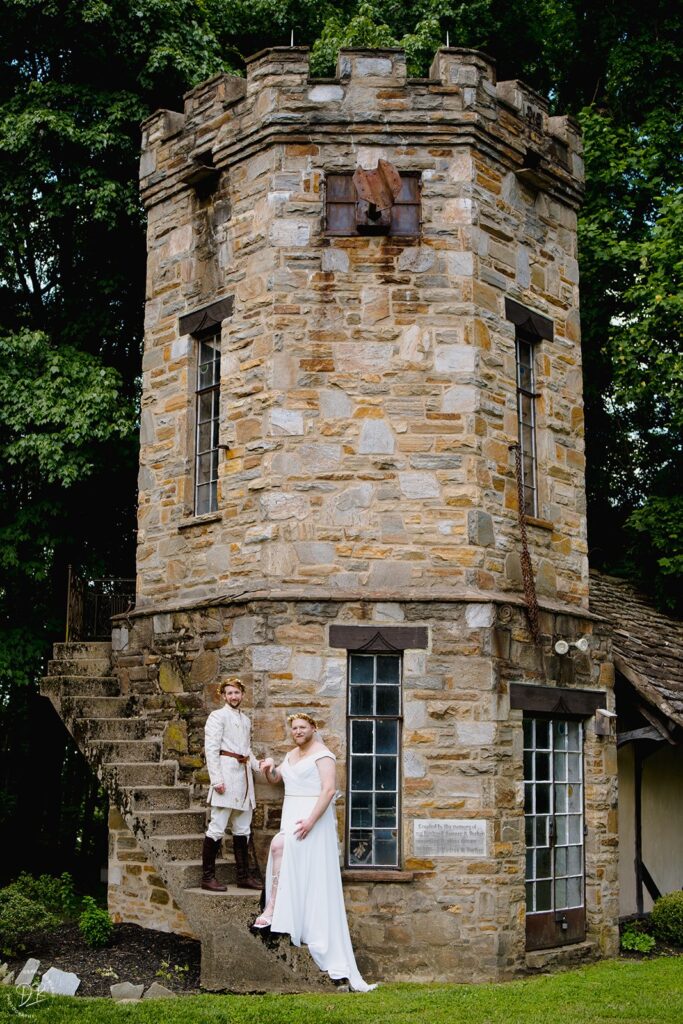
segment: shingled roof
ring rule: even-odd
[[[590,609],[610,622],[615,666],[641,696],[673,722],[683,727],[683,622],[659,612],[648,598],[625,580],[590,570]]]

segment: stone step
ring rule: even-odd
[[[212,896],[219,900],[223,899],[238,898],[252,901],[254,914],[258,916],[258,902],[260,899],[260,892],[257,890],[252,890],[239,888],[234,884],[224,882],[227,886],[227,891],[224,893],[215,893],[202,889],[200,885],[193,887],[189,887],[184,890],[186,895],[198,896],[208,901]]]
[[[70,675],[59,675],[41,679],[40,690],[41,695],[54,699],[60,699],[65,696],[71,697],[78,696],[88,697],[93,696],[120,696],[120,687],[117,679],[113,677],[96,676],[82,677]]]
[[[103,773],[109,782],[124,788],[155,786],[171,787],[175,784],[177,772],[177,761],[157,761],[152,763],[116,761],[112,763],[103,763],[102,768]]]
[[[48,661],[48,676],[108,676],[111,672],[111,663],[109,658],[97,658],[69,659],[68,658]]]
[[[201,861],[203,841],[205,837],[203,833],[156,836],[152,836],[150,842],[158,857],[165,861]]]
[[[193,860],[189,861],[179,860],[165,864],[165,873],[168,882],[174,891],[181,890],[190,891],[201,886],[202,866],[200,861]],[[219,857],[216,862],[216,877],[221,884],[232,885],[235,880],[235,866],[232,860]],[[251,892],[248,890],[238,890],[241,892]]]
[[[526,970],[531,973],[536,973],[572,967],[592,961],[599,956],[597,943],[585,939],[583,942],[570,944],[563,946],[531,951],[527,952],[525,956]]]
[[[123,696],[111,697],[70,697],[62,696],[60,709],[62,716],[71,719],[81,718],[94,719],[116,719],[129,718],[137,715],[139,706],[136,698]]]
[[[95,740],[87,742],[88,751],[92,753],[96,761],[103,763],[108,762],[150,762],[161,761],[161,742],[157,740]]]
[[[67,643],[55,643],[53,646],[53,659],[58,660],[68,659],[73,660],[89,659],[93,657],[98,658],[109,658],[111,651],[111,643],[107,641],[100,642],[96,641],[80,642],[75,641]]]
[[[137,815],[144,833],[147,837],[196,835],[204,830],[206,826],[206,816],[203,811],[187,810],[174,810],[170,809],[145,812]]]
[[[249,890],[215,894],[200,889],[180,892],[178,899],[194,933],[202,940],[201,986],[210,991],[229,990],[236,993],[275,992],[279,993],[312,991],[335,992],[336,986],[325,972],[320,971],[305,947],[295,947],[286,935],[278,936],[251,932],[251,927],[258,912],[258,891],[251,894]]]
[[[177,810],[190,809],[190,786],[177,786],[139,786],[131,791],[132,808],[133,812],[141,812],[155,810]]]
[[[89,742],[94,740],[107,739],[136,740],[145,738],[148,724],[143,718],[104,718],[79,718],[74,721],[74,732]]]

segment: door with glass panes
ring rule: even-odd
[[[581,721],[529,716],[524,717],[524,758],[526,869],[526,949],[548,948],[583,940],[585,933],[583,746],[583,727]]]
[[[346,862],[349,867],[382,868],[397,868],[400,861],[399,827],[400,755],[402,704],[401,693],[401,660],[399,656],[386,654],[354,654],[349,655],[348,718],[349,736],[347,768],[349,809],[347,824]]]

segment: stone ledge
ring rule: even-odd
[[[217,593],[213,596],[186,600],[174,603],[142,605],[119,615],[112,616],[112,622],[148,617],[157,614],[170,614],[226,605],[266,601],[320,602],[327,601],[336,604],[367,602],[406,604],[461,603],[484,603],[509,605],[522,608],[526,607],[524,598],[518,591],[465,591],[421,590],[412,586],[408,597],[397,596],[394,590],[354,590],[344,591],[322,587],[311,588],[304,591],[294,586],[290,589],[286,584],[267,587],[264,582],[257,581],[253,585],[238,591]],[[539,596],[538,603],[540,610],[574,617],[584,621],[605,622],[603,617],[579,605],[572,605]]]
[[[555,527],[553,523],[544,519],[532,516],[525,515],[524,520],[527,525],[550,531],[554,531]]]
[[[348,869],[341,872],[343,883],[351,884],[355,882],[390,883],[409,883],[414,881],[416,877],[416,873],[412,871],[406,871],[386,869]]]
[[[177,528],[178,531],[186,530],[194,527],[198,527],[218,521],[222,520],[222,512],[215,512],[200,516],[194,516],[187,519],[180,523]]]
[[[189,888],[183,890],[184,894],[209,898],[210,897],[226,898],[231,897],[236,897],[256,899],[260,898],[260,891],[243,889],[233,885],[228,885],[224,893],[206,890],[199,887]]]
[[[534,973],[556,968],[569,967],[581,962],[592,960],[598,956],[597,942],[588,940],[563,946],[531,951],[525,954],[525,965],[528,972]]]

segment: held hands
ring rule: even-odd
[[[269,757],[268,758],[262,759],[259,763],[259,769],[265,776],[268,781],[271,781],[270,773],[274,770],[275,764],[273,758]]]

